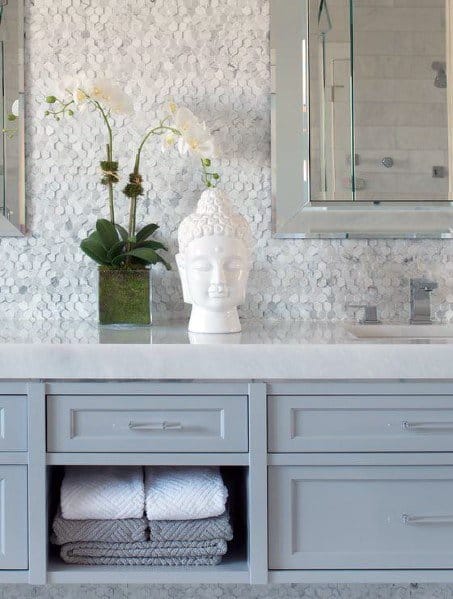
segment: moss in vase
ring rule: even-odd
[[[151,324],[150,311],[150,270],[144,267],[114,269],[107,267],[99,267],[99,316],[100,324],[118,324],[147,325]]]

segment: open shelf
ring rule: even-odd
[[[221,563],[215,566],[180,567],[118,566],[89,566],[66,564],[59,558],[58,553],[51,552],[48,564],[48,583],[97,583],[101,584],[108,583],[180,583],[250,583],[248,562],[245,554],[230,553],[224,557]]]
[[[229,508],[234,534],[233,541],[228,543],[228,552],[222,559],[220,564],[213,566],[104,566],[67,564],[59,557],[59,548],[49,543],[47,574],[49,583],[71,583],[75,584],[86,583],[103,584],[128,583],[150,583],[169,584],[173,583],[192,584],[205,583],[246,584],[250,582],[250,572],[248,556],[248,540],[247,521],[248,503],[247,498],[248,468],[241,466],[221,467],[225,483],[229,490]],[[63,470],[62,466],[48,466],[48,490],[49,522],[50,526],[59,501],[59,491]]]

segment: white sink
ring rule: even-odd
[[[383,339],[385,338],[392,339],[453,339],[453,325],[443,324],[421,325],[399,324],[378,324],[376,325],[358,324],[356,325],[348,325],[347,330],[355,337],[359,339]]]

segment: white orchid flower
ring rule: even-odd
[[[133,106],[132,101],[128,95],[124,92],[120,86],[115,84],[108,80],[104,79],[98,79],[91,83],[88,87],[86,91],[89,98],[100,103],[103,106],[112,112],[118,114],[129,114],[133,112]]]
[[[161,144],[161,151],[164,152],[166,151],[175,145],[176,141],[176,137],[174,133],[171,132],[163,136]]]
[[[85,91],[79,86],[78,85],[73,89],[72,94],[72,98],[74,102],[78,108],[82,108],[82,106],[86,105],[86,103],[89,99],[89,97]]]
[[[179,107],[181,108],[177,108],[174,118],[174,127],[181,132],[182,136],[186,132],[197,127],[201,126],[200,122],[190,110],[184,107]]]
[[[178,107],[176,103],[171,99],[168,103],[168,107],[169,111],[172,115],[175,115],[178,109]]]
[[[186,131],[182,133],[181,137],[178,141],[178,149],[181,155],[182,154],[190,153],[203,158],[213,157],[215,151],[213,138],[204,124],[197,123]]]

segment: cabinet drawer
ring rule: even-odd
[[[24,396],[6,396],[0,396],[0,451],[27,451],[27,432],[28,428],[27,421],[27,398]]]
[[[322,467],[277,466],[269,468],[269,564],[271,569],[398,569],[451,568],[453,563],[453,467],[437,466],[334,466]]]
[[[349,452],[372,451],[453,451],[453,396],[272,396],[268,398],[269,451],[274,452]]]
[[[49,452],[146,452],[244,452],[248,450],[248,405],[246,396],[98,396],[53,395],[47,397],[47,448]]]
[[[0,465],[0,570],[20,570],[28,568],[28,538],[27,515],[27,467],[23,465]]]

